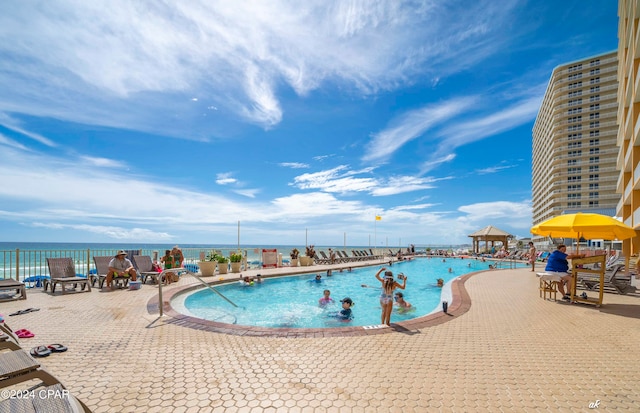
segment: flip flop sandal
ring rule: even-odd
[[[31,310],[20,310],[11,314],[8,315],[10,316],[22,315],[31,312]]]
[[[45,346],[40,345],[42,346],[33,347],[30,351],[31,356],[36,357],[46,357],[50,355],[51,354],[51,350]]]
[[[23,330],[19,332],[16,332],[16,336],[19,338],[31,338],[36,336],[28,330]]]
[[[65,352],[69,349],[67,347],[61,344],[50,344],[46,347],[52,352]]]

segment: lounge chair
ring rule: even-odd
[[[6,381],[16,376],[30,372],[39,368],[40,364],[34,359],[15,342],[11,340],[8,340],[0,342],[0,387],[4,387]]]
[[[629,279],[623,275],[624,269],[625,268],[623,264],[615,264],[612,268],[605,270],[603,288],[606,291],[621,294],[626,294],[636,292],[636,287],[632,286]],[[599,289],[600,279],[595,277],[579,277],[578,282],[582,284],[585,288],[585,289],[593,291]]]
[[[0,291],[11,291],[15,290],[16,293],[4,298],[4,294],[0,297],[0,302],[11,301],[22,299],[26,299],[26,289],[24,283],[10,279],[4,279],[0,281]]]
[[[3,375],[10,367],[21,368],[8,375],[1,376],[0,387],[4,393],[12,388],[18,395],[22,394],[25,397],[14,397],[0,400],[0,412],[55,412],[68,413],[92,412],[87,406],[71,394],[66,393],[67,391],[60,381],[44,370],[40,369],[40,365],[24,350],[14,343],[9,344],[3,343],[4,352],[0,353],[1,360],[0,367]],[[12,364],[5,364],[5,361]]]
[[[59,380],[44,370],[39,369],[9,379],[0,383],[0,388],[7,389],[10,387],[15,387],[17,394],[34,394],[35,397],[10,398],[0,401],[0,412],[45,412],[76,413],[83,412],[90,413],[91,411],[86,405],[74,396],[70,394],[65,395],[66,389]],[[35,382],[37,383],[27,389],[26,385],[30,385]]]
[[[326,264],[330,264],[330,260],[323,251],[319,251],[323,258],[320,258],[317,253],[315,254],[313,258],[314,258],[316,264],[320,264],[322,265]]]
[[[154,283],[158,283],[158,278],[161,273],[153,270],[153,263],[151,257],[147,255],[144,256],[140,255],[135,255],[133,257],[134,265],[138,268],[138,273],[141,277],[142,284],[145,284],[148,278],[152,279]]]
[[[343,262],[350,262],[357,261],[353,258],[355,257],[351,257],[345,252],[347,251],[341,250],[343,251],[338,251],[338,254],[341,255]]]
[[[94,256],[93,258],[96,268],[97,273],[95,275],[91,275],[91,284],[95,286],[96,281],[101,289],[102,289],[106,280],[107,274],[109,271],[109,264],[113,256]],[[118,276],[113,277],[113,281],[117,286],[122,282],[122,287],[126,287],[129,281],[129,276]]]
[[[64,257],[62,258],[47,258],[47,262],[50,274],[50,279],[45,279],[43,283],[44,290],[45,292],[50,285],[52,295],[55,291],[57,284],[61,285],[63,295],[67,293],[66,286],[72,283],[74,290],[79,284],[81,287],[80,293],[84,291],[86,286],[86,293],[91,291],[90,279],[83,277],[77,277],[73,259],[69,257]]]

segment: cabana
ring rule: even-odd
[[[508,240],[514,236],[504,231],[490,225],[484,228],[467,236],[473,238],[473,253],[480,253],[480,243],[484,241],[486,249],[494,248],[496,241],[500,241],[506,250],[508,247]]]

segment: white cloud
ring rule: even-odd
[[[315,189],[326,192],[343,194],[357,192],[365,192],[375,196],[386,196],[415,191],[434,188],[433,183],[440,179],[428,177],[402,176],[393,176],[388,179],[368,177],[357,177],[364,174],[371,175],[374,169],[371,167],[360,170],[350,170],[345,164],[340,166],[327,170],[312,173],[308,173],[295,177],[293,185],[300,189]]]
[[[218,173],[216,179],[216,183],[220,185],[227,185],[237,183],[236,179],[231,176],[234,175],[230,172],[225,172],[227,173]]]
[[[299,162],[283,162],[278,164],[279,166],[286,167],[294,169],[303,169],[311,167],[308,164]]]
[[[497,173],[498,172],[507,169],[513,168],[517,165],[502,165],[500,166],[496,166],[479,169],[475,171],[477,174],[481,175]]]
[[[429,105],[425,107],[405,113],[399,117],[392,120],[388,128],[374,135],[372,140],[367,146],[363,157],[363,161],[385,160],[392,154],[406,143],[412,140],[420,137],[427,133],[430,129],[466,111],[468,107],[472,105],[477,98],[472,97],[455,99],[436,105]]]
[[[232,191],[240,195],[250,198],[255,198],[257,193],[261,192],[260,191],[259,189],[240,189]]]
[[[5,145],[13,147],[19,149],[23,150],[27,150],[27,147],[26,147],[20,143],[17,142],[12,139],[9,138],[0,133],[0,145]]]
[[[35,227],[57,229],[71,229],[75,231],[93,233],[102,235],[113,240],[124,241],[146,241],[153,240],[160,242],[171,240],[173,236],[165,232],[157,232],[142,228],[128,228],[108,226],[82,225],[74,225],[54,223],[48,223],[34,222],[31,226]]]
[[[481,1],[471,4],[450,1],[445,4],[377,1],[310,1],[293,4],[287,1],[257,1],[235,2],[194,0],[189,2],[149,3],[143,7],[127,1],[114,1],[107,9],[100,3],[61,0],[45,4],[24,2],[18,7],[5,7],[0,18],[0,110],[83,123],[121,127],[191,139],[212,135],[210,123],[199,128],[192,121],[204,108],[225,107],[219,114],[209,113],[219,121],[244,119],[266,128],[278,123],[284,115],[278,92],[291,88],[302,97],[326,82],[335,83],[358,96],[381,90],[390,90],[412,81],[415,76],[441,78],[465,68],[502,48],[507,40],[498,29],[512,20],[512,10],[518,2]]]
[[[84,163],[88,165],[99,167],[114,168],[127,168],[126,164],[120,161],[115,160],[106,158],[102,158],[86,156],[80,156],[79,159]]]

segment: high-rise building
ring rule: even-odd
[[[553,217],[566,213],[583,212],[594,212],[611,216],[615,215],[620,195],[616,193],[618,148],[616,144],[618,105],[618,55],[615,51],[558,66],[554,69],[533,128],[532,157],[532,208],[534,225]],[[539,245],[547,242],[541,237],[534,236],[533,241]]]
[[[619,171],[619,177],[617,181],[617,192],[622,196],[617,206],[617,215],[622,218],[623,222],[637,230],[640,230],[640,145],[640,74],[640,43],[639,36],[640,0],[619,0],[618,55],[619,64],[617,76],[619,84],[618,95],[618,123],[617,144],[619,148],[619,154],[617,160],[617,167]],[[627,259],[633,254],[637,254],[640,250],[640,236],[623,242],[623,254]]]

